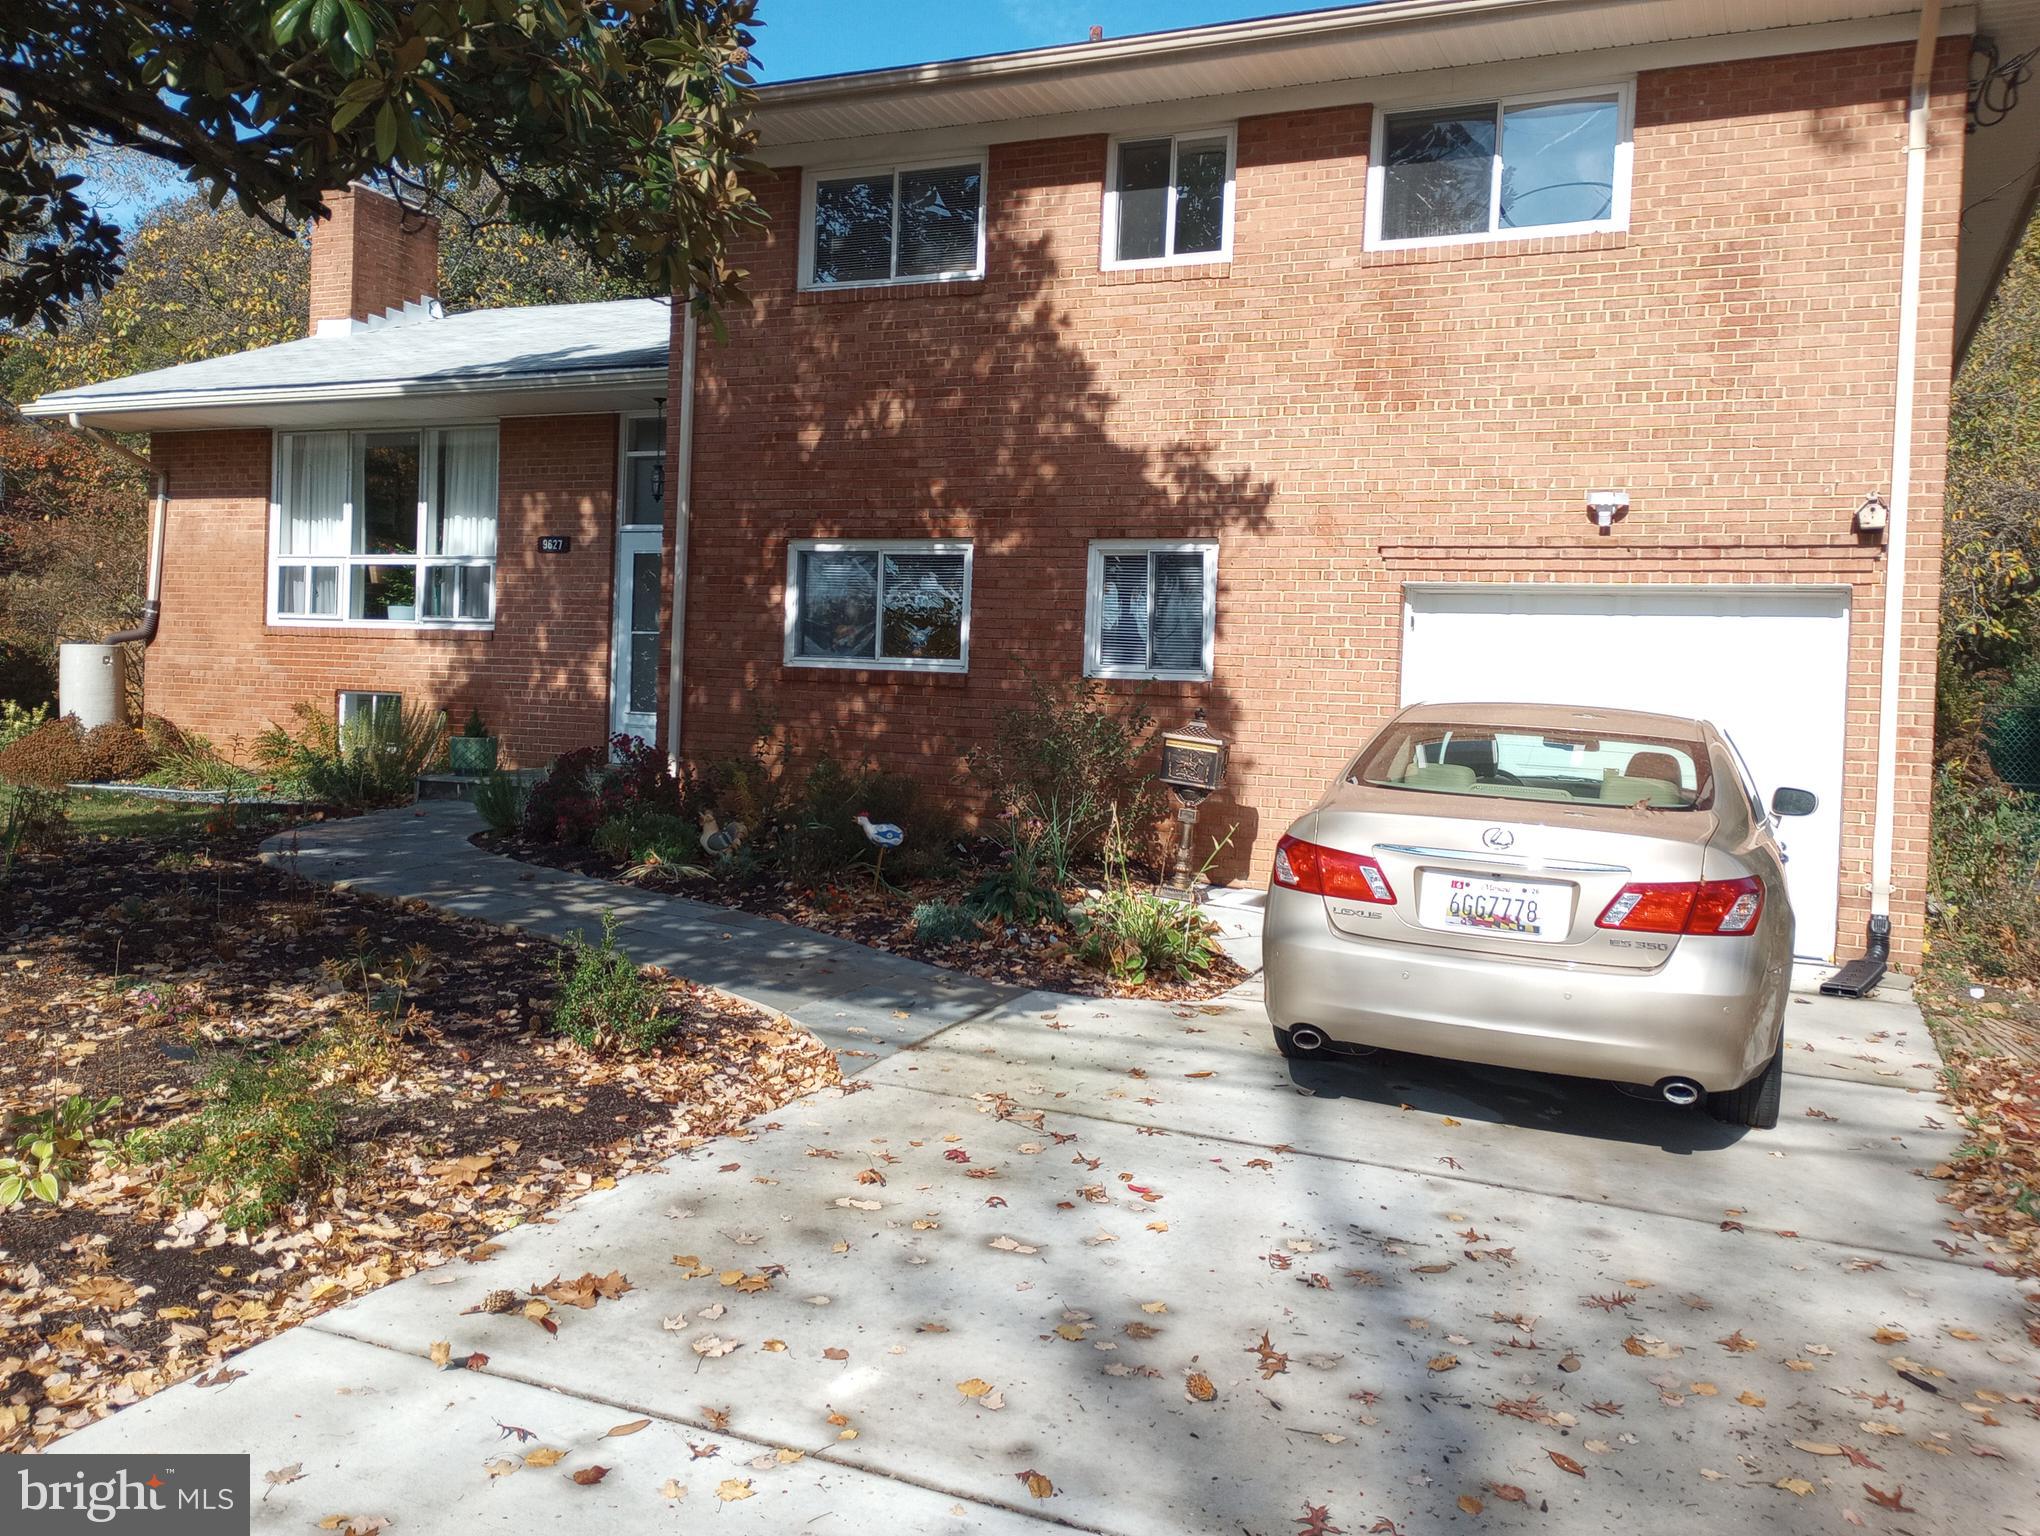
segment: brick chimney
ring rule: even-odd
[[[344,189],[324,194],[329,216],[314,222],[311,236],[309,321],[311,334],[345,334],[361,322],[437,295],[438,219],[402,207],[392,197],[358,182]]]

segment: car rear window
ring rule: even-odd
[[[1709,808],[1713,789],[1707,753],[1699,739],[1667,736],[1608,736],[1556,727],[1545,729],[1465,723],[1400,723],[1389,726],[1369,747],[1351,774],[1352,781],[1374,787],[1508,799],[1550,801],[1683,811]]]

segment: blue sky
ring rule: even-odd
[[[1094,24],[1113,37],[1314,8],[1308,0],[761,0],[758,62],[760,78],[767,82],[824,74],[871,69],[1082,41]],[[130,226],[148,207],[177,194],[184,184],[167,171],[146,190],[98,188],[101,215]]]
[[[1309,0],[1056,0],[761,0],[758,58],[765,81],[940,60],[976,54],[1078,42],[1097,24],[1113,37],[1314,8]]]

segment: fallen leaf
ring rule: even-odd
[[[1547,1457],[1561,1470],[1582,1478],[1586,1477],[1586,1469],[1580,1463],[1561,1452],[1547,1450]]]
[[[1459,1359],[1455,1354],[1445,1353],[1431,1358],[1428,1363],[1428,1369],[1433,1372],[1440,1373],[1450,1371],[1459,1365]]]
[[[652,1421],[648,1418],[641,1418],[611,1427],[602,1438],[618,1438],[636,1434],[649,1427]]]
[[[740,1501],[755,1496],[749,1479],[729,1478],[721,1481],[715,1489],[716,1498],[725,1503]]]
[[[957,1390],[969,1399],[980,1399],[993,1390],[992,1385],[980,1378],[973,1377],[955,1384]]]
[[[569,1453],[564,1449],[542,1447],[525,1454],[524,1463],[527,1467],[548,1468],[563,1460]]]
[[[1457,1505],[1465,1514],[1477,1516],[1483,1512],[1485,1505],[1481,1499],[1471,1494],[1462,1494],[1457,1499]]]
[[[1207,1375],[1194,1372],[1187,1376],[1185,1384],[1186,1398],[1191,1401],[1208,1403],[1216,1399],[1217,1394],[1215,1386]]]
[[[1526,1492],[1519,1486],[1500,1483],[1488,1483],[1488,1487],[1495,1497],[1507,1502],[1526,1502]]]
[[[1039,1500],[1045,1500],[1056,1495],[1057,1491],[1052,1482],[1047,1476],[1035,1470],[1030,1469],[1014,1475],[1026,1486],[1030,1495]]]
[[[657,1491],[659,1497],[671,1501],[683,1500],[687,1492],[687,1486],[670,1477],[662,1483]]]
[[[1786,1477],[1776,1481],[1773,1486],[1791,1493],[1796,1497],[1804,1497],[1814,1491],[1814,1484],[1802,1478]]]
[[[589,1486],[599,1483],[607,1476],[610,1469],[599,1464],[574,1471],[569,1476],[576,1485]]]
[[[1893,1512],[1916,1512],[1912,1507],[1903,1503],[1903,1488],[1901,1484],[1888,1493],[1867,1483],[1862,1484],[1867,1496],[1880,1507]]]

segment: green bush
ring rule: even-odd
[[[207,1102],[194,1115],[135,1143],[138,1156],[167,1163],[164,1185],[186,1205],[210,1199],[221,1201],[225,1227],[257,1229],[268,1226],[287,1205],[319,1191],[334,1175],[340,1160],[339,1096],[323,1083],[316,1064],[322,1043],[310,1041],[265,1055],[237,1056],[214,1063],[201,1080],[198,1090]]]
[[[2036,890],[2036,870],[2040,870],[2040,803],[2003,786],[1980,781],[1959,763],[1944,766],[1936,775],[1930,878],[1931,940],[1936,957],[1952,962],[1973,978],[2020,982],[2040,980],[2040,890]]]
[[[979,937],[983,931],[979,922],[966,907],[957,901],[923,901],[913,908],[912,919],[915,938],[924,944],[942,945]]]
[[[885,872],[898,879],[922,878],[949,868],[957,830],[955,814],[929,797],[916,779],[870,767],[850,769],[830,755],[815,758],[784,812],[774,847],[782,871],[797,879],[822,879],[876,863],[880,851],[865,835],[855,818],[862,811],[872,822],[897,824],[905,834],[904,844],[886,854]]]
[[[503,835],[513,834],[519,830],[523,822],[529,789],[522,780],[508,773],[497,771],[488,775],[474,790],[472,803],[490,830]]]
[[[964,905],[975,917],[994,922],[1030,925],[1041,922],[1062,922],[1067,914],[1067,905],[1057,882],[1035,843],[1023,840],[1011,849],[1006,861],[980,878],[967,896]]]
[[[1078,912],[1076,950],[1081,959],[1126,984],[1139,985],[1151,980],[1180,981],[1209,969],[1218,952],[1213,925],[1197,911],[1193,903],[1172,901],[1121,883]]]
[[[1104,687],[1092,681],[1051,687],[1037,681],[1027,705],[1003,712],[990,741],[973,748],[966,759],[971,776],[985,789],[1010,843],[1033,842],[1056,883],[1070,884],[1077,860],[1102,848],[1115,823],[1131,829],[1151,828],[1160,817],[1161,803],[1147,761],[1157,733],[1154,718],[1140,702],[1118,707]]]
[[[294,730],[275,723],[256,740],[256,761],[277,774],[298,780],[313,798],[343,809],[363,809],[409,803],[414,798],[417,776],[439,761],[445,752],[446,726],[440,712],[421,706],[369,711],[343,733],[330,711],[306,700],[293,707]]]
[[[601,944],[589,945],[580,933],[571,934],[555,959],[555,974],[562,984],[554,1006],[553,1029],[584,1049],[644,1054],[653,1051],[672,1031],[675,1022],[661,1013],[657,989],[615,943],[613,914],[603,913]]]
[[[627,863],[657,863],[683,866],[698,861],[701,852],[699,831],[695,825],[675,813],[639,807],[608,818],[597,829],[591,843],[598,852]]]
[[[0,701],[0,751],[50,721],[51,709],[47,703],[28,708],[12,700]]]

